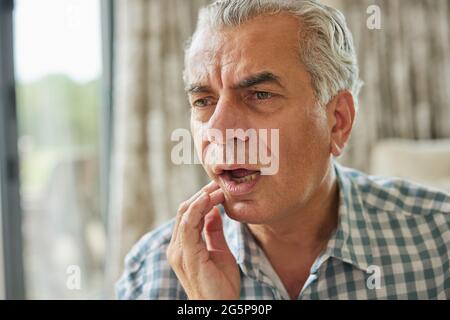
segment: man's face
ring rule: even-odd
[[[288,13],[272,16],[264,16],[253,19],[238,27],[231,27],[218,30],[203,29],[194,39],[188,56],[187,75],[189,98],[192,107],[191,126],[195,144],[205,170],[211,178],[219,183],[225,194],[225,210],[230,217],[238,221],[255,224],[271,222],[296,213],[307,205],[320,189],[330,163],[330,128],[326,110],[316,104],[310,76],[298,58],[299,34],[299,21]],[[272,154],[270,139],[266,148],[278,164],[278,173],[271,175],[260,175],[261,164],[228,166],[208,164],[206,149],[225,149],[226,129],[256,129],[279,130],[279,154]],[[206,132],[212,129],[222,132],[225,140],[215,140]],[[243,142],[245,138],[231,136],[231,143]],[[245,146],[248,154],[248,140]]]

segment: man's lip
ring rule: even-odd
[[[221,182],[221,186],[226,194],[228,194],[233,197],[242,196],[251,193],[254,189],[261,178],[262,178],[260,174],[257,174],[254,180],[238,183],[233,179],[231,177],[231,171],[224,171],[219,177]]]
[[[250,165],[239,165],[235,164],[237,165],[226,165],[214,166],[212,169],[213,173],[218,176],[222,174],[226,171],[230,171],[235,170],[242,169],[250,171],[261,171],[261,169],[259,167]]]

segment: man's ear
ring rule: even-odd
[[[331,152],[335,157],[339,157],[342,153],[342,151],[350,136],[355,119],[355,115],[356,113],[352,94],[348,90],[343,90],[338,93],[327,106],[327,111],[330,133]]]

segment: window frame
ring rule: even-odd
[[[112,299],[110,292],[112,291],[110,275],[111,271],[106,262],[109,258],[113,249],[111,242],[111,222],[109,218],[110,210],[110,181],[114,140],[114,71],[115,57],[114,53],[115,19],[115,0],[101,0],[102,62],[102,107],[100,119],[100,137],[101,141],[100,158],[101,167],[100,174],[100,183],[101,209],[106,235],[105,262],[103,270],[103,287],[100,299]]]
[[[20,188],[18,142],[18,134],[16,100],[14,71],[13,20],[14,0],[2,0],[0,4],[0,49],[0,94],[0,158],[1,208],[0,212],[1,216],[2,256],[3,268],[4,298],[9,299],[25,299],[25,289],[23,257],[22,213],[20,202]]]
[[[99,126],[101,131],[100,135],[101,143],[100,157],[101,159],[100,181],[101,189],[101,209],[104,225],[108,227],[109,205],[111,161],[113,142],[113,127],[114,115],[113,110],[114,74],[114,0],[100,0],[101,10],[101,23],[102,51],[102,106]]]

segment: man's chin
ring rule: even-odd
[[[224,203],[224,208],[227,215],[232,219],[238,221],[242,223],[259,224],[264,223],[266,220],[267,211],[265,211],[261,208],[261,204],[253,200],[243,200],[245,201],[229,200],[227,199]]]

